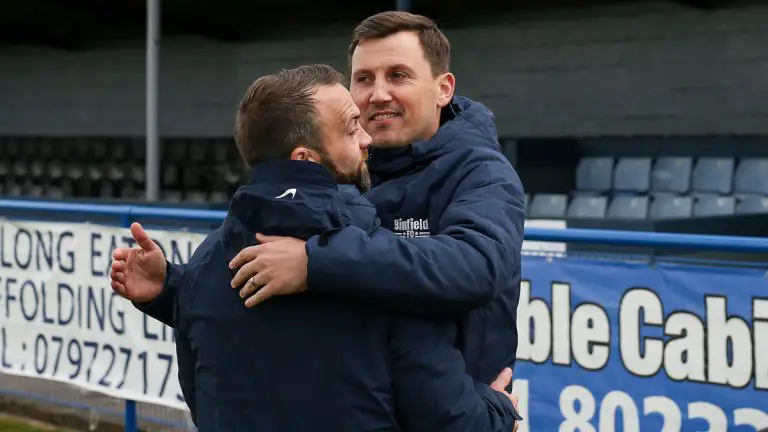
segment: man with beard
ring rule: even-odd
[[[499,376],[492,386],[474,382],[465,372],[466,366],[459,351],[452,345],[456,329],[436,320],[403,317],[329,296],[303,295],[278,298],[258,310],[244,308],[236,291],[225,289],[232,277],[227,264],[240,250],[254,243],[256,231],[305,239],[315,236],[327,237],[350,226],[371,234],[379,228],[375,208],[360,196],[371,186],[365,162],[371,137],[359,126],[360,113],[347,90],[341,84],[341,75],[329,66],[316,65],[303,67],[260,78],[248,90],[238,109],[236,132],[237,148],[251,171],[251,181],[236,192],[223,225],[207,237],[190,259],[188,271],[170,276],[179,288],[164,304],[171,304],[182,390],[196,424],[201,431],[400,431],[513,431],[516,425],[515,398],[503,390],[511,377],[511,370]],[[134,301],[145,295],[147,275],[164,273],[165,258],[138,223],[130,228],[139,248],[115,250],[111,285],[117,292]],[[337,187],[337,182],[355,187]]]
[[[383,227],[396,233],[379,230],[373,235],[351,226],[325,237],[315,236],[308,240],[258,235],[259,244],[243,249],[229,265],[236,273],[231,283],[251,307],[271,297],[307,291],[314,294],[340,296],[358,302],[418,316],[445,317],[458,320],[457,347],[461,350],[472,378],[489,383],[504,368],[514,366],[517,346],[517,317],[525,209],[522,184],[513,167],[501,152],[492,113],[482,104],[454,94],[455,78],[450,72],[450,43],[433,21],[425,17],[404,12],[383,12],[367,18],[355,28],[349,50],[351,78],[350,91],[361,113],[360,123],[373,138],[369,167],[373,187],[366,197],[376,207]],[[137,306],[165,324],[171,319],[165,298],[172,298],[179,285],[173,283],[188,267],[169,264],[163,272],[150,273],[141,268],[143,277],[137,287]]]

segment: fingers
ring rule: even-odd
[[[254,295],[248,298],[245,302],[245,306],[249,308],[253,307],[263,302],[274,295],[271,286],[267,285],[256,291]]]
[[[258,263],[255,261],[250,261],[241,266],[236,273],[231,282],[232,288],[238,288],[244,285],[251,277],[255,276],[258,272]]]
[[[490,387],[497,391],[506,392],[506,389],[510,382],[512,378],[513,373],[511,368],[507,367],[502,370],[494,381],[490,385]]]
[[[124,272],[127,266],[126,267],[126,262],[123,260],[117,260],[117,259],[112,261],[111,266],[111,270],[114,272]]]
[[[131,252],[131,248],[121,247],[114,249],[113,253],[112,254],[112,258],[115,260],[121,261],[125,261],[129,256]]]
[[[515,410],[519,412],[519,397],[514,394],[509,394],[509,398],[510,398],[515,409]]]
[[[230,269],[234,269],[242,267],[245,264],[249,262],[254,260],[258,255],[259,251],[259,245],[248,247],[242,250],[230,261],[229,266]],[[233,286],[239,286],[240,284],[236,285],[233,284]]]
[[[113,280],[111,283],[111,288],[121,296],[125,296],[126,294],[126,286],[121,283],[117,282]]]
[[[256,237],[256,238],[259,243],[267,243],[279,241],[288,239],[291,237],[275,236],[266,235],[258,233],[257,232]]]
[[[244,286],[239,293],[240,297],[245,299],[249,297],[258,290],[262,286],[266,285],[266,276],[262,273],[258,273],[247,281]]]
[[[154,250],[158,248],[157,244],[153,241],[140,224],[135,222],[130,226],[130,231],[133,237],[136,242],[142,249],[146,251],[150,251]]]

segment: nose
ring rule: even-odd
[[[364,151],[369,147],[372,142],[372,138],[371,137],[365,130],[361,128],[361,132],[359,145],[361,150]]]
[[[386,80],[376,80],[374,87],[373,92],[371,96],[370,102],[374,104],[387,103],[391,101],[392,99],[390,92],[388,90],[388,86]]]

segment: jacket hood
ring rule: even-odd
[[[416,142],[405,147],[372,150],[368,166],[375,183],[394,177],[398,177],[429,163],[433,160],[447,153],[470,148],[486,148],[501,151],[492,111],[482,104],[462,96],[454,96],[450,104],[443,108],[441,115],[441,124],[436,134],[430,139]]]
[[[227,233],[239,236],[245,232],[250,233],[260,232],[272,235],[289,235],[293,237],[306,238],[322,229],[338,225],[340,215],[336,203],[338,188],[334,178],[328,170],[320,164],[304,161],[279,160],[260,163],[251,170],[249,183],[239,188],[233,196],[224,226]]]

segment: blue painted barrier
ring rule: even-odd
[[[583,229],[560,229],[526,228],[524,239],[532,241],[602,245],[682,249],[750,253],[768,253],[768,239],[747,237],[660,233]],[[122,226],[128,227],[132,221],[142,218],[154,218],[173,223],[196,222],[220,222],[226,215],[226,211],[199,210],[131,205],[99,205],[58,202],[17,200],[0,199],[0,211],[48,213],[52,214],[71,213],[96,216],[115,216]],[[135,402],[128,400],[125,404],[125,430],[131,432],[138,431],[138,416]]]

